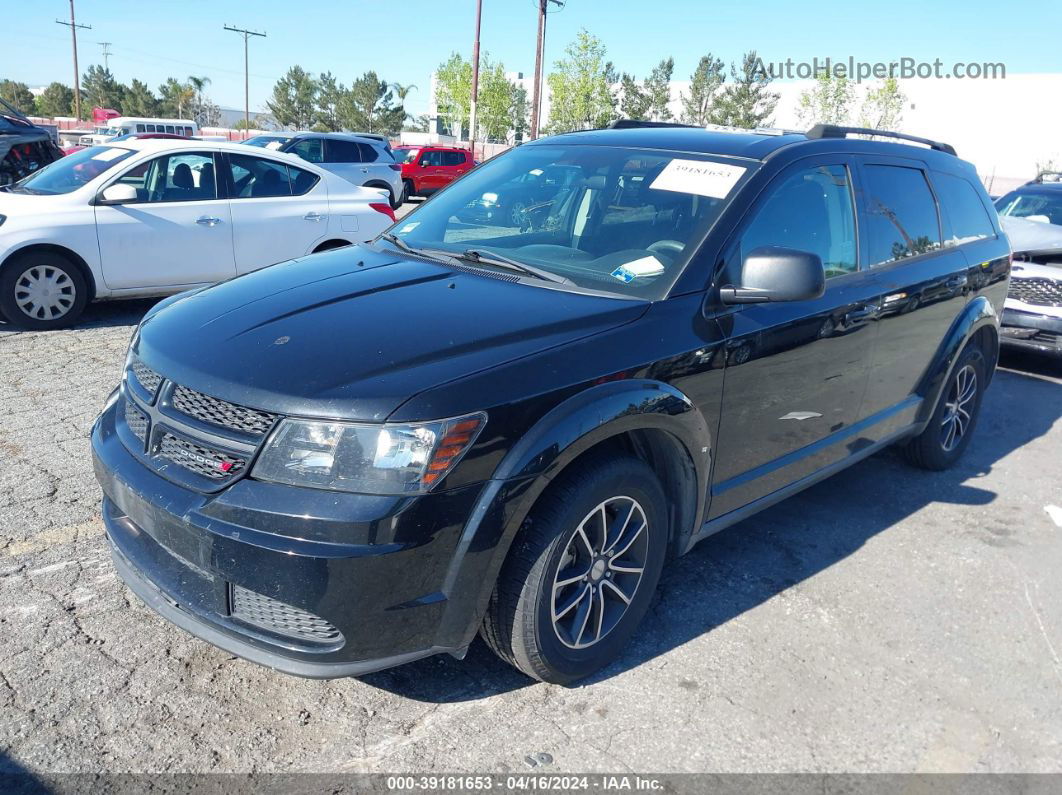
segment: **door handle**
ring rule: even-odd
[[[880,310],[880,306],[873,304],[867,304],[847,313],[843,316],[843,320],[846,326],[851,326],[866,322],[876,317]]]
[[[216,217],[202,216],[195,220],[197,224],[212,227],[215,225],[220,223],[221,219]]]
[[[312,211],[304,215],[304,219],[310,221],[317,222],[325,219],[327,216]]]

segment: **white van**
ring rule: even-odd
[[[95,127],[92,134],[83,136],[78,140],[80,146],[90,146],[106,143],[122,135],[135,134],[161,133],[191,137],[197,135],[199,128],[195,121],[179,119],[167,119],[136,117],[117,117],[109,120],[105,125]]]

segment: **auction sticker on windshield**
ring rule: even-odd
[[[714,198],[725,198],[744,173],[747,168],[726,164],[684,159],[672,159],[653,181],[649,188],[699,195]]]

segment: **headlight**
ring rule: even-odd
[[[486,422],[486,414],[479,413],[463,417],[424,423],[376,425],[285,419],[271,436],[250,475],[261,480],[332,490],[373,494],[401,495],[427,492],[449,473],[471,446]]]

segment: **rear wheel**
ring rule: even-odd
[[[408,202],[415,192],[415,187],[413,181],[412,180],[403,180],[403,190],[401,198],[401,203]]]
[[[88,299],[87,285],[81,271],[63,256],[52,252],[41,251],[24,253],[6,266],[0,277],[0,311],[14,325],[33,330],[46,330],[66,327],[75,322],[83,311]]]
[[[950,467],[957,462],[970,442],[982,402],[984,388],[987,382],[987,364],[983,353],[979,347],[972,345],[964,350],[955,365],[931,418],[922,433],[910,440],[903,449],[908,460],[918,467],[931,470],[942,470]]]
[[[661,485],[652,470],[640,460],[624,457],[591,461],[566,474],[547,491],[531,512],[530,521],[515,540],[491,598],[482,634],[497,654],[528,675],[541,681],[565,683],[580,679],[607,665],[621,653],[649,607],[663,566],[668,536],[666,501]]]

